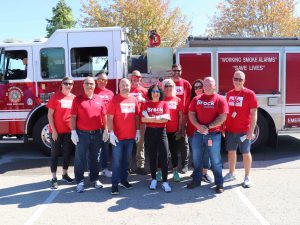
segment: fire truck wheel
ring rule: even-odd
[[[50,156],[51,152],[51,147],[49,134],[48,123],[47,115],[44,115],[38,119],[34,127],[33,132],[33,138],[35,143],[39,148],[42,152],[44,154],[48,156]]]
[[[257,124],[254,131],[254,138],[252,141],[252,148],[254,149],[265,145],[268,139],[269,133],[269,128],[267,120],[264,116],[259,113],[258,112]]]

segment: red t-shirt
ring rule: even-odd
[[[143,111],[145,110],[148,114],[150,117],[155,116],[157,116],[165,114],[170,114],[168,104],[166,101],[153,102],[149,100],[150,101],[146,101],[146,103],[142,105],[141,112],[141,116],[141,117],[145,117],[142,114]],[[166,123],[145,123],[147,127],[157,128],[166,127]]]
[[[226,130],[233,133],[245,133],[249,131],[250,127],[251,119],[251,115],[250,110],[258,107],[258,104],[255,93],[252,90],[245,88],[240,91],[238,91],[232,90],[228,92],[226,98],[228,103],[229,109],[229,113],[226,122]],[[234,111],[236,114],[235,118],[232,117]]]
[[[144,98],[146,100],[148,98],[147,95],[148,92],[146,88],[145,88],[140,85],[139,84],[137,88],[134,88],[132,86],[130,92],[132,96],[136,97],[140,96]]]
[[[113,92],[108,89],[105,88],[102,90],[98,88],[95,88],[94,93],[100,96],[101,100],[102,99],[105,106],[107,108],[109,101],[113,98],[114,94]]]
[[[189,107],[189,110],[196,113],[196,119],[197,117],[199,123],[207,126],[212,122],[221,114],[227,114],[228,112],[228,105],[224,97],[216,93],[212,95],[208,95],[204,94],[194,97]],[[208,131],[210,132],[217,132],[222,130],[221,126],[220,126],[212,128]]]
[[[71,115],[73,115],[77,116],[76,124],[76,128],[80,130],[97,130],[102,128],[103,127],[103,123],[102,119],[103,117],[106,113],[106,109],[102,100],[99,95],[94,94],[92,98],[90,99],[85,95],[81,95],[76,97],[73,102],[72,106]]]
[[[57,92],[59,93],[54,94],[49,100],[47,107],[53,109],[54,111],[53,117],[55,126],[57,133],[70,133],[71,131],[70,123],[71,111],[72,103],[75,97],[75,95],[71,94],[68,96],[65,95],[61,92]],[[50,125],[49,128],[50,133],[52,133],[52,129]]]
[[[139,115],[139,106],[138,102],[136,98],[132,96],[130,96],[127,98],[122,97],[119,93],[119,95],[114,96],[112,100],[109,102],[108,107],[107,114],[109,115],[113,115],[113,130],[119,141],[120,140],[134,139],[136,135],[136,116]]]
[[[176,97],[166,97],[165,100],[168,104],[170,115],[171,120],[168,121],[166,125],[166,131],[169,132],[177,132],[179,128],[179,112],[183,110],[182,102],[180,98]]]
[[[174,81],[174,82],[176,86],[176,96],[180,98],[182,100],[183,110],[184,113],[187,114],[189,109],[189,106],[191,95],[192,86],[191,85],[188,81],[184,79],[180,79],[180,81]]]

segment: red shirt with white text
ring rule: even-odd
[[[47,107],[54,110],[53,117],[54,123],[57,133],[70,133],[71,131],[70,123],[72,103],[75,97],[75,95],[71,94],[68,96],[65,95],[61,92],[57,92],[59,93],[54,94],[49,100]],[[49,128],[50,133],[52,133],[52,129],[50,125]]]
[[[179,112],[183,110],[182,102],[181,99],[175,96],[176,97],[167,97],[164,99],[168,104],[170,115],[171,120],[168,121],[166,125],[166,131],[169,132],[177,132],[179,128]]]
[[[249,131],[250,127],[251,119],[251,115],[250,110],[258,107],[258,104],[255,93],[252,90],[245,88],[240,91],[235,91],[234,89],[228,92],[226,96],[229,108],[229,113],[226,122],[226,130],[233,133],[245,133]],[[232,116],[235,111],[236,116],[233,119],[233,116]]]
[[[189,111],[194,112],[199,123],[207,126],[216,119],[219,115],[224,114],[228,114],[228,106],[226,101],[224,97],[218,94],[214,93],[215,94],[209,95],[204,94],[194,97],[189,107]],[[221,126],[217,126],[209,130],[209,132],[217,132],[222,130]]]
[[[171,115],[170,114],[168,104],[168,103],[164,101],[154,102],[150,101],[146,101],[146,103],[142,105],[141,112],[141,117],[145,117],[142,114],[143,111],[146,111],[150,117],[162,115],[167,114]],[[161,128],[166,127],[166,123],[145,123],[147,127],[157,128]]]
[[[136,116],[139,115],[139,104],[136,98],[132,96],[130,96],[127,98],[122,97],[119,93],[119,95],[114,96],[112,100],[109,102],[107,111],[107,115],[113,115],[113,130],[119,141],[120,140],[134,139],[136,135]]]

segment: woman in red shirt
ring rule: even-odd
[[[207,151],[204,152],[203,163],[203,172],[202,181],[203,181],[207,183],[211,183],[213,182],[213,178],[208,175],[208,169],[211,167],[210,162],[209,156]],[[203,92],[203,81],[200,79],[196,79],[192,85],[191,95],[191,99],[190,102],[196,96],[201,95]],[[190,146],[191,151],[192,151],[191,144],[193,135],[196,130],[196,129],[188,119],[186,132],[189,140]],[[191,154],[190,154],[191,156],[193,155]]]
[[[61,87],[61,91],[53,95],[50,99],[47,105],[48,109],[48,119],[50,127],[51,155],[51,160],[50,165],[52,176],[51,185],[50,187],[57,190],[58,186],[56,174],[58,161],[58,157],[62,148],[63,158],[63,172],[62,179],[68,183],[72,183],[73,179],[69,177],[67,172],[70,162],[71,154],[74,148],[74,144],[71,140],[71,130],[70,126],[71,108],[73,100],[76,97],[71,92],[74,82],[71,77],[66,77],[62,79]]]
[[[168,143],[166,131],[166,123],[170,120],[170,116],[169,109],[167,102],[163,101],[164,95],[161,88],[157,85],[152,85],[148,91],[148,100],[142,105],[141,114],[141,121],[146,124],[145,138],[144,141],[145,147],[145,151],[149,154],[151,175],[152,179],[149,189],[156,190],[157,184],[156,176],[158,155],[159,155],[159,164],[161,165],[162,175],[162,187],[165,192],[171,192],[171,188],[167,180],[168,170],[167,155]]]
[[[182,119],[183,107],[182,102],[180,98],[176,96],[176,90],[174,81],[171,79],[166,79],[162,82],[162,86],[164,90],[165,96],[166,94],[165,100],[168,104],[170,112],[170,119],[167,123],[166,125],[166,129],[171,157],[171,160],[173,168],[173,180],[176,182],[180,182],[180,177],[177,169],[178,163],[178,152],[180,144],[178,141],[181,137],[182,129]]]

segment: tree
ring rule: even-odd
[[[58,29],[74,28],[76,24],[76,20],[75,22],[72,12],[72,9],[66,5],[65,0],[59,0],[59,1],[56,6],[52,8],[52,11],[53,15],[51,19],[47,19],[45,20],[49,23],[48,24],[46,28],[47,33],[47,37],[50,37],[55,30]]]
[[[183,15],[178,7],[174,9],[170,9],[170,0],[114,0],[109,2],[111,3],[102,6],[95,0],[87,0],[87,5],[82,1],[82,16],[81,25],[84,27],[100,27],[115,26],[128,27],[130,31],[128,35],[132,45],[132,50],[133,54],[141,54],[147,49],[148,39],[148,32],[151,30],[155,30],[160,34],[162,42],[161,46],[168,47],[180,46],[184,44],[189,32],[191,25],[190,21]]]
[[[218,4],[217,9],[220,11],[211,18],[211,22],[207,31],[212,36],[225,36],[254,37],[289,37],[299,35],[300,31],[300,18],[295,16],[295,0],[226,0]]]

